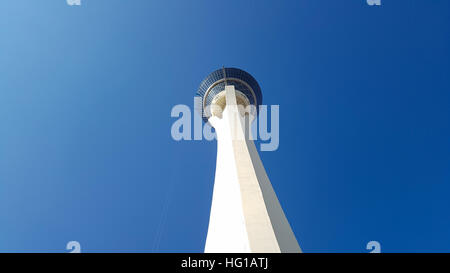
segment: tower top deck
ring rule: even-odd
[[[247,72],[237,68],[221,68],[209,74],[201,83],[195,95],[201,98],[201,106],[198,106],[198,109],[201,109],[201,114],[204,121],[207,122],[209,115],[204,109],[211,105],[215,96],[224,90],[226,85],[234,85],[236,90],[240,91],[248,100],[248,101],[258,109],[258,106],[262,104],[262,95],[260,87],[256,80]]]

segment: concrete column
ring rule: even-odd
[[[239,111],[236,101],[236,92],[234,86],[225,86],[226,105],[221,117],[213,116],[208,120],[216,130],[218,142],[217,162],[212,204],[207,238],[204,252],[232,253],[243,252],[265,253],[288,252],[301,252],[300,248],[281,207],[263,166],[253,141],[245,137],[246,125],[244,116]]]

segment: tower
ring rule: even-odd
[[[263,253],[284,252],[302,252],[282,209],[261,161],[251,136],[250,124],[258,113],[258,107],[262,102],[261,90],[257,82],[251,75],[244,71],[236,68],[223,68],[213,72],[202,81],[196,95],[201,97],[201,105],[197,106],[201,113],[204,121],[210,123],[216,130],[218,147],[214,187],[205,252],[230,253],[247,252]]]

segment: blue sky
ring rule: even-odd
[[[380,241],[382,252],[450,252],[450,79],[450,2],[446,0],[383,0],[380,7],[369,6],[362,0],[255,1],[247,0],[213,1],[82,0],[82,6],[68,6],[65,1],[4,0],[0,9],[0,252],[65,252],[67,241],[78,240],[84,252],[202,252],[206,237],[215,168],[216,143],[205,141],[173,141],[169,130],[175,119],[170,117],[171,108],[178,103],[192,106],[195,92],[201,80],[222,65],[244,69],[257,79],[263,91],[263,104],[280,104],[280,145],[277,151],[260,153],[271,181],[300,244],[305,252],[366,252],[366,243],[372,240]]]

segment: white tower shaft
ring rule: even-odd
[[[209,120],[216,130],[218,142],[217,161],[213,197],[207,238],[204,252],[231,253],[251,252],[260,253],[287,252],[302,252],[282,209],[266,173],[255,146],[251,138],[245,137],[246,125],[244,117],[240,114],[236,100],[236,92],[234,86],[225,86],[226,105],[222,113],[222,117],[212,116]]]

